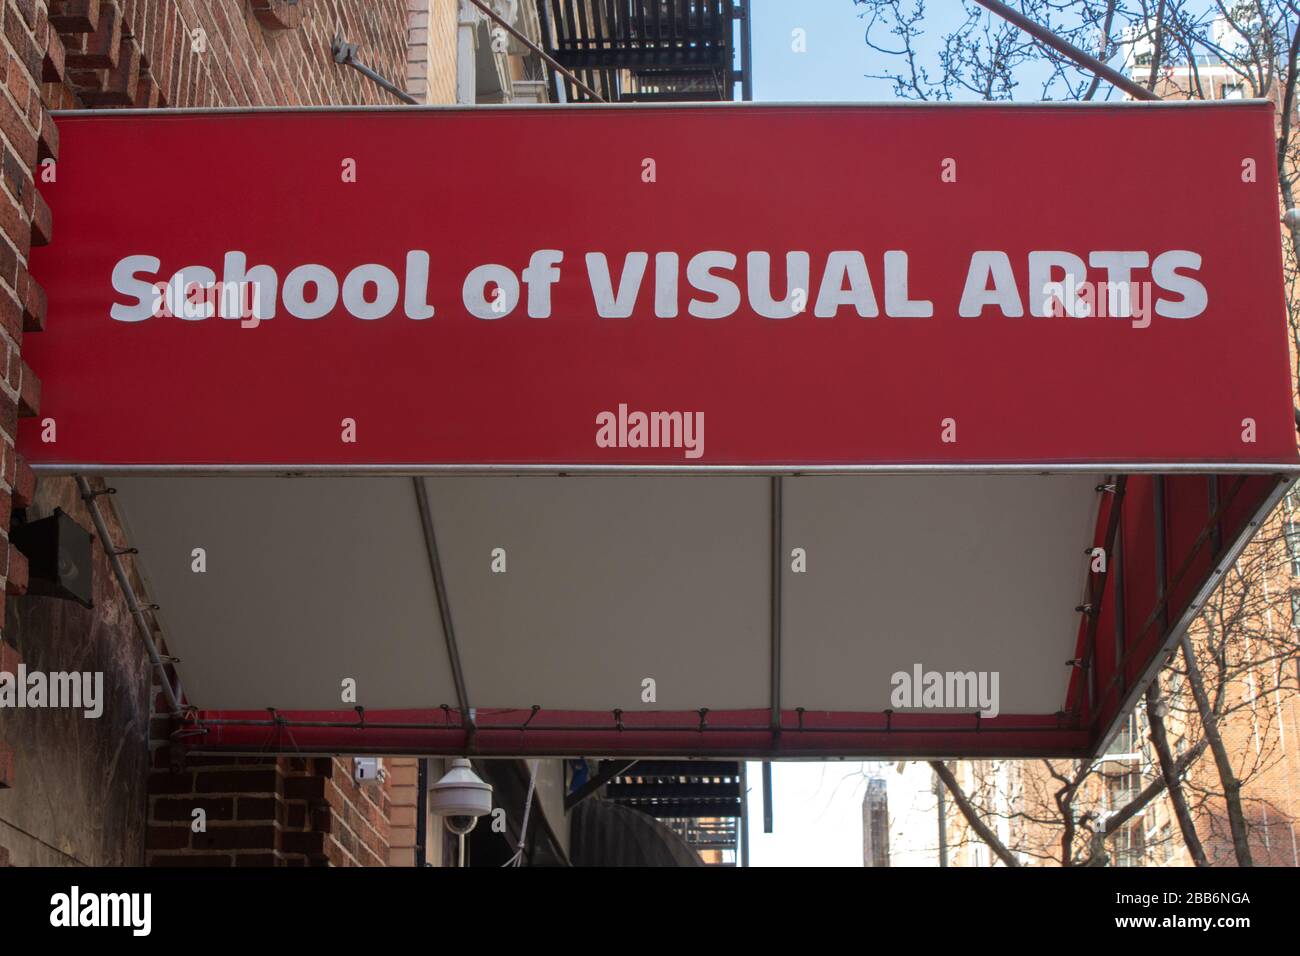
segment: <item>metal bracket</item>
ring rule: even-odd
[[[331,44],[331,53],[335,63],[353,68],[389,93],[408,104],[414,105],[418,103],[416,99],[386,78],[355,58],[359,48],[358,44],[346,42],[341,35],[336,34]]]

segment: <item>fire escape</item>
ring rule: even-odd
[[[733,761],[664,761],[642,760],[611,779],[605,787],[605,798],[654,817],[682,837],[685,842],[698,852],[707,865],[738,866],[745,797],[741,763]]]
[[[729,101],[737,98],[737,83],[742,87],[741,99],[751,99],[749,0],[536,0],[543,41],[548,53],[608,102],[658,102]],[[552,71],[551,84],[560,83],[565,103],[591,101],[591,96],[561,75]]]

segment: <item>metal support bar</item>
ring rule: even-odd
[[[743,759],[740,763],[740,775],[743,812],[740,819],[740,833],[739,838],[740,844],[739,865],[746,868],[750,866],[749,857],[749,806],[747,768],[747,764]]]
[[[1109,489],[1112,495],[1103,544],[1106,560],[1105,569],[1095,577],[1089,571],[1086,604],[1088,615],[1085,643],[1082,653],[1083,673],[1080,677],[1084,683],[1080,690],[1080,697],[1076,702],[1076,715],[1086,688],[1090,705],[1090,717],[1094,717],[1097,699],[1094,673],[1096,637],[1115,541],[1117,536],[1127,482],[1127,475],[1117,475],[1112,485],[1103,485],[1101,489]]]
[[[424,479],[417,477],[412,479],[433,582],[450,665],[462,720],[468,738],[472,739],[474,732],[474,724],[470,714],[470,705],[454,630],[445,583],[438,552],[430,505]]]
[[[741,5],[743,16],[741,27],[742,85],[742,100],[747,102],[753,100],[752,37],[752,29],[751,0],[742,0]]]
[[[1165,493],[1165,480],[1163,476],[1155,476],[1152,480],[1152,501],[1154,532],[1154,556],[1160,631],[1162,636],[1168,631],[1168,598],[1169,588],[1167,564],[1167,543]]]
[[[110,532],[97,503],[97,493],[92,492],[88,481],[78,474],[76,481],[79,492],[96,528],[101,546],[109,561],[120,589],[125,597],[137,630],[143,641],[152,664],[156,671],[171,714],[175,716],[182,714],[181,705],[152,636],[152,632],[120,558],[121,552],[113,545]]]
[[[606,101],[591,88],[530,39],[505,20],[481,0],[467,0],[486,16],[504,29],[541,58],[554,69],[596,101],[602,103]]]
[[[1011,23],[1081,67],[1107,80],[1115,86],[1139,100],[1159,100],[1160,97],[1123,74],[1069,43],[1046,28],[998,0],[975,0],[982,6]]]
[[[1193,543],[1178,570],[1159,595],[1157,605],[1145,622],[1138,636],[1139,641],[1144,638],[1154,622],[1158,619],[1168,628],[1168,604],[1170,592],[1178,586],[1191,568],[1196,555],[1211,536],[1214,528],[1232,504],[1246,479],[1238,478],[1230,488],[1226,498],[1209,518]],[[1163,499],[1163,477],[1160,477],[1159,494]],[[1157,513],[1157,520],[1163,522],[1163,506]]]
[[[771,725],[774,737],[779,734],[781,727],[781,647],[783,560],[783,515],[782,480],[779,476],[771,479],[771,535],[772,557],[771,571],[770,670],[770,691]]]
[[[357,44],[345,42],[341,36],[335,36],[331,46],[331,53],[336,63],[353,68],[365,76],[383,89],[407,104],[416,105],[419,101],[383,76],[356,59]]]
[[[771,732],[759,725],[729,724],[710,725],[703,728],[678,724],[656,724],[625,726],[602,726],[588,723],[526,725],[518,724],[492,724],[481,727],[484,733],[530,733],[534,734],[603,732],[623,734],[651,733],[700,734],[741,734],[763,737]],[[456,727],[445,723],[368,721],[362,726],[354,721],[302,720],[281,717],[277,720],[246,718],[199,718],[198,725],[212,727],[227,726],[306,728],[320,729],[414,731],[444,731]],[[787,734],[804,734],[812,736],[846,734],[925,734],[974,733],[978,731],[979,713],[969,713],[970,723],[963,725],[931,725],[887,728],[877,725],[816,726],[785,729]],[[1059,733],[1061,729],[1057,724],[1015,727],[1014,734]],[[1039,715],[1045,720],[1050,715]]]
[[[770,761],[763,761],[762,766],[762,785],[763,797],[764,833],[770,834],[774,832],[772,796],[772,765]]]
[[[1113,593],[1115,611],[1114,616],[1115,648],[1113,670],[1118,682],[1118,692],[1121,697],[1127,692],[1125,668],[1127,660],[1126,598],[1125,589],[1123,530],[1122,523],[1123,517],[1121,513],[1112,561],[1115,577]]]
[[[945,785],[942,778],[936,773],[935,778],[935,792],[937,805],[938,841],[938,866],[948,868],[948,849],[946,817]]]

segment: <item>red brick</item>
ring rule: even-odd
[[[49,12],[49,22],[60,33],[93,33],[98,25],[100,0],[51,0]]]
[[[317,832],[284,832],[281,836],[281,849],[287,853],[300,853],[308,855],[318,855],[324,853],[325,835]]]
[[[0,194],[0,231],[5,234],[21,256],[26,257],[30,246],[31,229],[20,206],[7,196]]]
[[[192,848],[197,849],[275,849],[277,832],[274,826],[256,826],[224,825],[208,828],[207,832],[192,834]]]
[[[21,372],[21,382],[19,390],[19,415],[23,417],[32,417],[39,413],[41,394],[41,384],[39,378],[26,363],[22,361]]]
[[[30,168],[35,165],[38,154],[37,136],[34,130],[30,128],[26,117],[7,96],[0,92],[0,129],[8,139],[11,147],[15,150],[25,165]]]
[[[191,830],[188,825],[163,826],[149,825],[146,837],[146,850],[188,849],[190,845]],[[202,834],[192,834],[197,837]]]
[[[43,59],[41,79],[45,82],[51,82],[62,83],[65,77],[66,61],[65,47],[57,32],[50,30],[48,34],[47,44]]]
[[[241,821],[262,820],[274,821],[284,818],[284,803],[276,797],[239,797],[236,813],[236,818]]]
[[[43,162],[57,159],[59,148],[59,137],[57,125],[47,107],[42,106],[40,113],[40,121],[38,131],[38,161]]]
[[[161,822],[183,822],[189,825],[194,822],[193,810],[198,809],[204,810],[208,821],[225,821],[232,820],[234,815],[234,798],[189,797],[159,797],[154,799],[151,819]]]
[[[150,854],[148,861],[148,866],[161,867],[228,867],[233,866],[233,860],[229,854],[190,854]]]
[[[17,402],[10,400],[7,396],[0,394],[0,432],[12,439],[16,437],[18,410]],[[0,492],[0,518],[7,520],[10,507],[10,495],[6,492]]]
[[[28,76],[34,79],[40,77],[42,73],[43,52],[25,23],[19,17],[5,16],[4,33]]]
[[[117,66],[122,36],[121,17],[115,5],[106,2],[100,8],[100,14],[94,32],[86,35],[84,47],[78,50],[69,47],[66,53],[66,63],[69,71],[112,69]]]
[[[325,797],[324,780],[318,777],[289,777],[285,783],[285,796],[289,799],[305,800],[311,803],[324,803]]]
[[[284,865],[284,861],[273,853],[237,853],[234,858],[236,867],[272,867]]]
[[[4,148],[0,153],[0,171],[2,171],[4,182],[24,213],[30,215],[32,197],[35,192],[30,171],[11,149]]]
[[[23,309],[17,299],[6,290],[0,289],[0,327],[7,331],[10,337],[16,341],[20,341],[23,330]]]
[[[31,246],[43,246],[49,244],[52,239],[52,216],[50,208],[41,194],[33,188],[31,192],[33,207],[33,213],[31,223]]]
[[[28,558],[16,548],[8,546],[8,559],[6,573],[5,590],[7,594],[20,595],[27,593],[29,578]]]
[[[23,330],[30,332],[40,331],[44,329],[47,305],[46,296],[42,287],[30,275],[24,268],[18,272],[17,278],[19,297],[23,307]]]
[[[279,773],[273,769],[256,771],[236,771],[198,772],[196,783],[196,792],[209,793],[280,793],[284,782]]]
[[[29,28],[34,28],[37,23],[37,8],[35,0],[12,0],[13,5],[21,15],[24,21]]]
[[[135,96],[132,105],[137,108],[150,109],[159,107],[160,92],[158,84],[152,72],[146,70],[141,73],[138,79]]]
[[[179,794],[192,793],[194,789],[194,774],[187,772],[178,774],[166,773],[150,773],[147,783],[147,793],[152,794]]]
[[[32,469],[21,456],[12,455],[16,460],[15,474],[12,480],[12,503],[15,508],[26,508],[31,506],[35,491],[35,475]]]
[[[87,107],[130,106],[134,104],[139,76],[140,50],[134,39],[123,37],[120,43],[120,48],[116,65],[107,71],[101,90],[92,92],[88,91],[81,96]]]

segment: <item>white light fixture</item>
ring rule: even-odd
[[[443,819],[445,827],[459,838],[459,866],[464,867],[465,836],[475,828],[478,818],[492,811],[492,787],[475,774],[468,759],[458,757],[452,761],[450,770],[436,783],[430,787],[429,806],[432,812]]]

